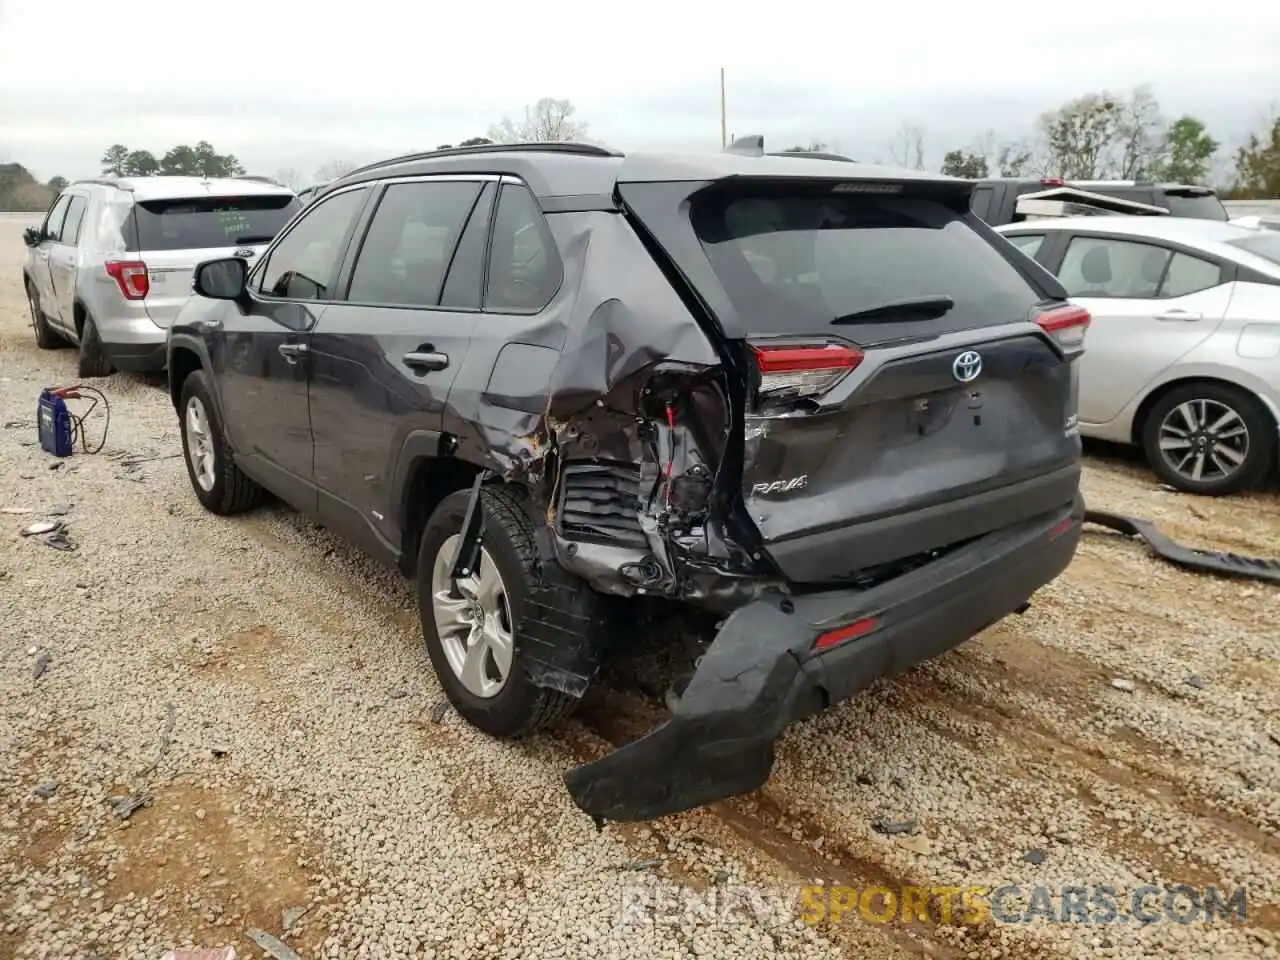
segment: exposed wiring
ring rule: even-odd
[[[82,452],[89,454],[95,454],[101,451],[107,438],[110,420],[110,406],[105,394],[97,388],[81,384],[55,389],[52,393],[64,400],[89,399],[92,403],[80,414],[72,413],[68,407],[68,416],[71,422],[72,444],[73,449],[78,436]],[[105,420],[101,436],[96,447],[89,449],[85,422],[99,403],[103,404]]]

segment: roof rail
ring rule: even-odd
[[[623,153],[599,145],[566,141],[550,141],[546,142],[523,142],[503,144],[493,143],[414,152],[378,161],[359,167],[336,179],[344,179],[355,174],[412,161],[459,156],[479,155],[510,152],[551,153],[608,158],[622,157]]]
[[[787,157],[797,157],[838,161],[855,163],[858,162],[844,155],[823,151],[793,151],[773,152],[767,154],[768,156]]]
[[[93,185],[99,185],[120,188],[122,178],[111,176],[96,177],[80,179],[73,182],[72,185],[84,184]]]
[[[722,152],[749,156],[764,156],[764,135],[751,135],[734,139]]]

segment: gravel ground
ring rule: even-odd
[[[168,947],[235,944],[241,956],[263,956],[245,930],[265,929],[306,958],[677,957],[1019,957],[1280,957],[1280,588],[1197,577],[1152,560],[1137,545],[1091,532],[1071,569],[1030,608],[948,655],[788,731],[772,781],[757,795],[644,826],[610,826],[600,834],[567,800],[559,772],[643,731],[655,711],[639,694],[596,695],[563,731],[523,746],[489,742],[440,706],[407,585],[281,506],[229,520],[203,513],[187,486],[173,411],[159,383],[118,375],[98,383],[112,403],[105,448],[58,465],[32,444],[39,387],[75,381],[72,352],[38,352],[27,322],[20,277],[22,217],[0,219],[0,508],[30,510],[0,516],[0,957],[157,958]],[[1245,923],[927,923],[857,919],[806,926],[794,908],[799,885],[818,879],[842,886],[1114,886],[1121,897],[1144,884],[1247,886]],[[1280,556],[1280,504],[1273,493],[1208,502],[1163,491],[1129,458],[1091,457],[1084,482],[1090,505],[1154,519],[1175,539],[1263,556]],[[76,551],[59,551],[17,531],[61,505]],[[142,803],[127,819],[116,812],[129,797]]]

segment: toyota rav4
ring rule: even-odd
[[[326,184],[253,263],[232,256],[199,265],[191,299],[168,333],[168,375],[195,497],[215,514],[247,510],[268,490],[416,581],[426,649],[450,702],[471,724],[496,737],[519,737],[566,716],[614,653],[636,606],[657,604],[713,626],[697,665],[669,694],[670,718],[645,736],[564,775],[572,799],[596,820],[646,820],[758,788],[768,778],[782,729],[886,676],[950,649],[1025,605],[1073,559],[1083,517],[1075,371],[1089,320],[1054,279],[970,212],[971,181],[815,157],[626,155],[585,144],[526,144],[444,150],[375,163]]]

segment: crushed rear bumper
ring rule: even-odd
[[[722,626],[665,724],[597,761],[568,770],[563,777],[574,802],[597,821],[647,821],[757,789],[769,778],[776,740],[789,723],[852,696],[882,677],[890,676],[955,647],[994,622],[1021,608],[1034,592],[1063,573],[1076,552],[1085,510],[1082,497],[1073,504],[983,537],[919,569],[867,590],[839,590],[789,598],[765,597],[735,611]],[[818,636],[873,616],[875,628],[819,654],[811,651]]]

